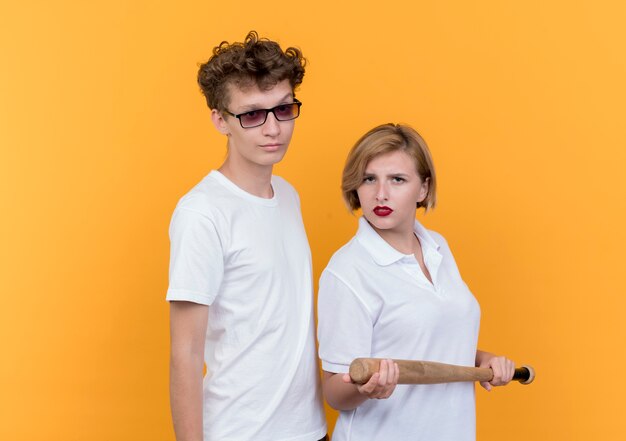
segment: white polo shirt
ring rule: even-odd
[[[362,357],[426,360],[474,367],[480,318],[479,305],[462,279],[445,239],[437,233],[427,230],[416,220],[414,230],[421,243],[425,264],[431,274],[432,284],[427,279],[414,256],[401,254],[381,238],[362,216],[356,236],[334,254],[320,279],[318,302],[318,327],[319,353],[324,371],[346,374],[352,359]],[[333,441],[357,441],[378,440],[475,441],[475,407],[474,384],[467,382],[431,385],[398,385],[391,397],[385,400],[368,400],[353,411],[341,411],[333,435]]]

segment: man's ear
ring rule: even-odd
[[[230,129],[225,120],[221,112],[216,109],[211,109],[211,118],[214,125],[217,130],[222,134],[228,136],[230,135]]]

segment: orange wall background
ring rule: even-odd
[[[381,122],[405,122],[417,127],[431,147],[440,180],[439,207],[422,221],[448,238],[463,275],[483,307],[480,347],[535,365],[538,375],[535,384],[477,392],[478,440],[620,439],[626,434],[622,417],[626,385],[620,370],[626,361],[624,254],[626,215],[626,138],[624,127],[626,60],[625,2],[604,0],[504,2],[500,0],[389,1],[236,2],[70,1],[0,2],[0,279],[3,287],[0,314],[0,440],[173,440],[168,403],[168,308],[164,298],[167,285],[169,217],[179,197],[224,159],[225,141],[212,128],[206,106],[194,81],[197,66],[221,40],[241,40],[251,28],[286,45],[299,45],[310,63],[299,97],[304,103],[289,155],[276,171],[299,189],[317,277],[333,252],[352,236],[357,222],[343,207],[339,191],[340,174],[347,151],[362,133]]]

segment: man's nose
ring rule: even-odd
[[[267,118],[263,126],[263,134],[270,136],[275,136],[280,133],[280,125],[273,112],[268,112]]]

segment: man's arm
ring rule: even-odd
[[[177,441],[203,441],[203,406],[202,385],[204,361],[204,348],[208,318],[208,306],[184,301],[170,301],[170,329],[171,345],[170,368],[170,399],[173,422]]]

